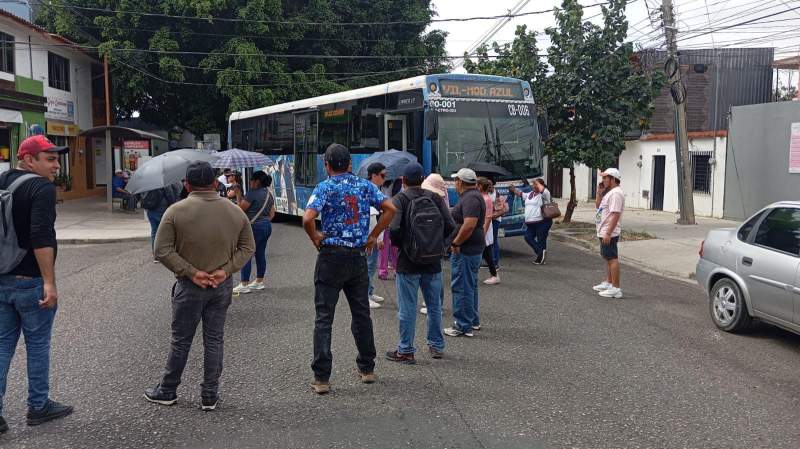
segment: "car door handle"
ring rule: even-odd
[[[742,260],[742,264],[746,266],[752,266],[753,262],[753,259],[749,257],[743,257]]]

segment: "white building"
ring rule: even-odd
[[[679,212],[678,198],[676,157],[674,140],[649,139],[645,138],[626,142],[626,150],[620,155],[618,167],[623,177],[622,185],[626,198],[626,206],[637,208]],[[723,214],[724,191],[725,187],[726,137],[722,136],[715,139],[708,137],[698,137],[689,139],[690,153],[693,159],[694,197],[695,214],[701,216],[722,218]],[[593,170],[584,165],[580,164],[575,166],[576,184],[576,193],[578,201],[592,201],[595,197],[596,187],[600,170]],[[561,181],[562,198],[569,198],[570,187],[568,170],[565,168]]]
[[[98,61],[69,40],[51,33],[7,11],[0,10],[0,103],[0,130],[0,146],[9,148],[0,157],[0,170],[8,168],[15,160],[16,149],[20,141],[27,137],[30,125],[37,124],[43,127],[47,136],[56,144],[70,146],[70,152],[62,157],[60,196],[65,199],[101,194],[104,190],[96,185],[106,183],[106,158],[104,153],[97,154],[79,134],[97,124],[104,124],[102,91],[93,102],[93,83],[102,85],[103,80],[95,75],[102,72]]]

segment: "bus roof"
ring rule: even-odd
[[[230,121],[289,111],[307,109],[315,106],[354,100],[363,98],[416,89],[422,89],[426,87],[426,81],[431,77],[450,77],[458,79],[482,79],[494,81],[519,81],[512,78],[488,75],[468,74],[437,74],[435,75],[423,75],[378,85],[372,86],[321,96],[244,111],[233,112],[229,117]]]

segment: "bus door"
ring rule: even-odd
[[[317,111],[294,114],[294,159],[295,181],[296,185],[315,186],[317,181],[316,173],[317,163],[317,130],[318,126],[317,121]]]
[[[407,133],[407,115],[398,115],[386,114],[384,124],[385,148],[387,150],[392,149],[404,151],[408,150]]]

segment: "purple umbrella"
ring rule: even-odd
[[[236,169],[269,166],[274,165],[273,160],[263,154],[255,152],[238,149],[232,149],[216,153],[220,157],[212,163],[212,166],[218,168],[227,168]]]

